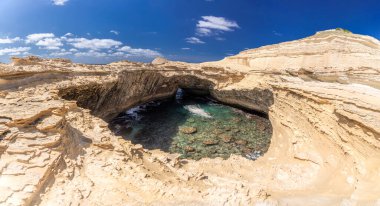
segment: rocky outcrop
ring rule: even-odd
[[[304,39],[246,51],[221,61],[198,64],[165,61],[153,64],[134,63],[125,61],[104,65],[91,65],[75,64],[65,60],[47,60],[34,57],[14,60],[13,64],[0,66],[0,205],[100,205],[150,204],[165,205],[252,205],[256,203],[264,203],[270,205],[374,205],[380,203],[380,105],[379,101],[380,42],[374,38],[337,31],[325,31]],[[155,150],[150,151],[114,135],[108,128],[107,120],[130,107],[149,101],[172,96],[178,88],[208,92],[222,102],[257,111],[269,117],[273,128],[272,142],[268,152],[255,161],[234,155],[227,159],[180,160],[177,155]],[[220,141],[231,141],[224,137]]]
[[[153,65],[157,65],[164,64],[168,62],[169,61],[161,57],[156,57],[158,58],[155,58],[152,62]]]

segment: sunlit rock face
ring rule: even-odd
[[[19,59],[8,65],[0,64],[0,205],[100,205],[152,204],[165,205],[187,204],[208,205],[251,205],[258,203],[277,205],[339,205],[344,204],[373,205],[379,203],[380,191],[380,107],[379,100],[380,42],[371,37],[352,34],[341,31],[325,31],[300,40],[248,50],[218,62],[191,64],[170,61],[160,64],[147,64],[124,61],[105,65],[93,65],[75,64],[65,60],[47,60],[36,58]],[[173,96],[178,88],[206,91],[218,102],[239,108],[254,110],[269,118],[273,132],[268,151],[255,161],[239,154],[228,157],[185,158],[175,151],[151,150],[127,140],[111,131],[109,122],[119,114],[139,105]],[[190,122],[179,129],[186,135],[197,134]],[[203,114],[212,114],[199,112],[199,108],[191,107],[187,109]]]
[[[161,57],[159,57],[155,58],[152,62],[152,64],[157,65],[164,64],[168,62],[169,61]]]

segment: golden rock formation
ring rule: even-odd
[[[0,205],[196,205],[252,205],[261,203],[269,205],[375,205],[380,203],[380,42],[371,37],[347,33],[342,31],[328,30],[303,39],[249,50],[217,62],[194,64],[157,60],[155,64],[136,63],[125,61],[102,65],[73,64],[69,60],[55,59],[46,60],[33,57],[13,59],[13,64],[0,64]],[[273,127],[273,135],[270,150],[256,161],[233,155],[227,160],[220,159],[180,160],[177,155],[155,150],[146,150],[140,145],[135,145],[114,134],[109,130],[107,121],[126,109],[141,103],[174,95],[178,87],[207,90],[219,101],[259,111],[268,115]]]

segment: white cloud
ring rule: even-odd
[[[118,34],[121,33],[115,30],[111,30],[110,33],[112,33],[116,35],[120,35]]]
[[[75,36],[71,33],[67,33],[59,38],[63,41],[65,41],[69,38],[73,36]]]
[[[184,48],[180,48],[183,50],[189,50],[191,49],[186,47]]]
[[[196,37],[191,37],[184,39],[187,40],[185,41],[191,44],[202,44],[206,43],[204,42],[198,38]]]
[[[62,51],[60,52],[56,52],[50,53],[51,56],[55,56],[58,57],[70,55],[73,53],[71,52]]]
[[[279,32],[275,31],[273,31],[273,33],[275,36],[279,36],[279,37],[283,36],[283,34]]]
[[[148,57],[152,57],[163,56],[158,52],[150,49],[132,48],[129,46],[124,46],[117,50],[120,52],[125,52],[125,55],[127,56],[131,56]]]
[[[37,46],[41,46],[45,49],[52,50],[56,50],[60,49],[61,45],[62,47],[63,45],[60,39],[58,38],[44,38],[46,39],[39,40],[36,44]]]
[[[223,17],[207,16],[202,16],[202,20],[199,20],[196,26],[197,27],[196,32],[197,35],[202,36],[209,36],[217,34],[224,32],[234,31],[235,28],[240,28],[236,21],[229,20]]]
[[[79,52],[75,53],[75,56],[80,57],[124,57],[122,58],[131,57],[138,57],[153,58],[158,56],[162,56],[159,52],[149,49],[133,48],[129,46],[124,46],[120,48],[116,50],[118,51],[109,50],[106,52],[102,52],[95,50],[91,50],[84,52]]]
[[[212,31],[211,29],[205,28],[197,28],[196,30],[196,34],[199,36],[211,36],[213,32]]]
[[[52,56],[57,57],[77,57],[81,59],[86,59],[90,58],[92,62],[95,58],[97,62],[101,62],[106,60],[123,59],[130,57],[136,59],[148,59],[163,55],[156,49],[133,48],[127,45],[123,45],[123,43],[119,41],[111,39],[92,39],[76,37],[71,33],[67,33],[62,36],[57,36],[52,33],[36,33],[28,35],[24,38],[17,37],[13,38],[12,37],[0,38],[0,43],[12,43],[16,41],[21,41],[22,44],[27,45],[33,45],[33,47],[16,47],[0,49],[0,55],[8,56],[15,55],[26,55],[24,54],[32,55],[28,52],[33,49],[33,55],[40,55],[44,57]],[[48,53],[42,50],[53,50]]]
[[[13,47],[15,48],[10,48],[0,49],[0,56],[3,55],[18,55],[22,53],[22,52],[26,52],[30,50],[32,48],[28,47]]]
[[[73,34],[69,32],[70,33],[66,33],[64,36],[64,37],[68,37],[73,36]]]
[[[56,36],[52,33],[37,33],[35,34],[31,34],[27,36],[26,43],[34,43],[46,38],[52,38]]]
[[[22,39],[19,37],[11,38],[5,37],[7,38],[0,38],[0,44],[11,44],[17,42],[15,41],[19,41]]]
[[[75,56],[81,57],[79,56],[92,57],[104,57],[109,56],[108,54],[104,52],[100,52],[92,50],[85,52],[81,52],[75,53]]]
[[[123,52],[116,52],[109,55],[113,56],[117,56],[121,57],[127,55]]]
[[[65,5],[69,0],[52,0],[52,2],[54,5],[61,6]]]
[[[95,39],[77,38],[74,38],[66,40],[71,43],[75,48],[82,49],[100,50],[101,49],[109,49],[113,47],[117,47],[122,45],[122,42],[111,39]]]

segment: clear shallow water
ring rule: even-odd
[[[131,109],[115,118],[110,125],[111,129],[118,135],[120,135],[136,144],[142,144],[145,149],[160,149],[167,152],[181,154],[181,158],[188,158],[198,160],[205,157],[215,158],[216,157],[228,158],[232,154],[238,154],[253,160],[265,153],[269,147],[272,130],[269,120],[265,118],[252,114],[224,105],[218,103],[205,97],[185,95],[181,92],[178,92],[175,99],[157,102],[151,102]]]

